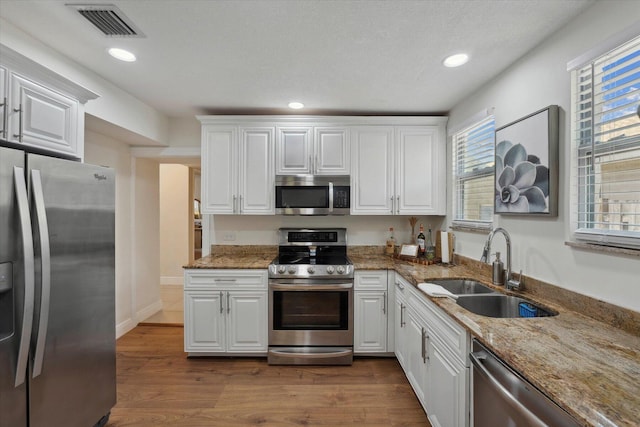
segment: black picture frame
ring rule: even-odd
[[[558,160],[559,138],[559,106],[551,105],[499,128],[495,132],[495,166],[494,213],[502,215],[526,215],[550,217],[558,217],[558,187],[559,165]]]

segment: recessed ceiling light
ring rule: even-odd
[[[304,104],[300,102],[290,102],[288,105],[289,108],[294,109],[300,109],[304,108]]]
[[[448,57],[444,59],[443,64],[444,66],[449,67],[456,67],[460,66],[464,64],[469,60],[469,56],[468,55],[463,53],[458,53],[460,54],[455,54]]]
[[[119,60],[127,62],[132,62],[136,61],[136,56],[132,53],[126,50],[118,48],[110,48],[109,50],[108,48],[108,53],[113,57]]]

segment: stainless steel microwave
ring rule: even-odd
[[[350,211],[350,176],[285,175],[278,175],[276,178],[275,199],[276,214],[289,215],[348,215]]]

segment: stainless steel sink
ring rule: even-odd
[[[495,291],[481,283],[477,281],[469,279],[440,279],[436,280],[430,280],[429,283],[437,284],[455,295],[483,294],[495,293]]]
[[[528,300],[518,297],[500,294],[496,294],[487,295],[463,295],[458,297],[457,304],[469,311],[484,316],[498,318],[542,317],[554,316],[559,314],[552,310],[544,308]]]

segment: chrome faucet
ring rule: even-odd
[[[519,279],[517,280],[511,278],[511,239],[509,234],[506,229],[499,227],[490,232],[486,241],[480,261],[482,262],[489,263],[489,257],[491,250],[491,243],[493,238],[496,233],[500,233],[504,235],[506,242],[506,251],[507,249],[506,261],[507,265],[505,275],[506,275],[505,286],[507,290],[515,290],[520,289],[522,277],[522,270],[520,270]]]

